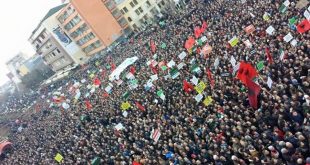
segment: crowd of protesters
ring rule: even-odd
[[[65,109],[60,106],[50,106],[52,95],[45,94],[37,99],[38,110],[27,123],[27,127],[11,135],[10,139],[13,144],[13,149],[0,164],[58,164],[54,157],[58,153],[62,155],[61,164],[90,164],[96,157],[100,164],[122,165],[129,164],[181,164],[217,164],[291,164],[310,164],[310,148],[309,75],[310,31],[301,34],[289,26],[288,19],[295,17],[298,23],[305,19],[303,14],[307,7],[296,9],[297,0],[291,0],[287,10],[281,13],[279,9],[284,1],[278,0],[249,0],[245,1],[229,0],[190,0],[182,10],[167,15],[163,25],[154,25],[115,49],[106,57],[96,60],[67,78],[56,88],[62,93],[70,107]],[[249,103],[247,88],[233,73],[233,67],[230,61],[232,55],[238,61],[243,61],[255,67],[260,61],[264,61],[264,67],[256,78],[256,83],[262,88],[257,99],[258,105],[255,109]],[[138,61],[132,65],[135,67],[134,76],[138,81],[139,86],[131,91],[127,101],[121,96],[129,89],[125,79],[121,85],[114,84],[111,94],[107,94],[105,90],[109,83],[109,75],[113,69],[125,59],[138,55]],[[199,46],[189,52],[183,46],[189,36],[194,36],[194,28],[207,21],[207,28],[201,36],[207,36],[207,42],[212,48],[212,52],[206,55],[201,55]],[[197,91],[185,92],[183,88],[183,80],[189,82],[193,75],[208,85],[204,92],[204,96],[212,96],[213,102],[207,106],[195,100]],[[158,62],[174,60],[176,64],[184,62],[185,66],[179,70],[180,75],[174,79],[165,77],[169,72],[157,67],[151,67],[146,64],[151,58]],[[79,88],[82,95],[78,100],[74,100],[70,88],[74,83],[86,79]],[[253,48],[248,48],[240,41],[235,47],[227,46],[228,41],[235,36],[243,40],[249,39]],[[88,76],[93,71],[102,84],[91,94],[86,84],[93,84],[93,79]],[[145,90],[143,85],[157,72],[158,77],[151,90]],[[284,41],[283,37],[290,32],[298,42],[295,46]],[[126,115],[120,107],[124,100],[132,104]],[[151,138],[151,132],[158,129],[161,134],[157,142]],[[157,45],[155,57],[148,45],[151,40]],[[244,28],[252,24],[256,30],[251,34],[246,34]],[[193,62],[201,68],[201,72],[194,73],[190,70]],[[266,30],[271,24],[276,31],[271,35],[266,34]],[[159,98],[156,92],[161,89],[165,95],[165,100]],[[182,60],[177,56],[183,51],[187,52],[187,56]],[[116,130],[115,125],[121,123],[125,129]],[[269,13],[270,18],[267,22],[263,17],[265,12]],[[272,60],[266,57],[266,47],[270,52]],[[271,87],[266,83],[269,76],[273,82]],[[280,56],[282,49],[285,55],[282,60]],[[219,61],[218,67],[214,66],[215,60]],[[135,106],[135,102],[140,103],[140,108]],[[167,45],[163,48],[159,47],[163,43]],[[113,66],[107,69],[107,65]]]

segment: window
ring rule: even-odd
[[[41,39],[44,40],[45,39],[45,35],[43,34],[41,34]]]
[[[146,22],[148,19],[148,15],[147,14],[143,16],[143,18]]]
[[[105,5],[109,10],[111,10],[115,8],[116,6],[114,1],[112,0],[110,0],[106,2]]]
[[[95,38],[95,35],[91,32],[85,36],[79,40],[78,39],[77,44],[81,46],[82,45],[83,45],[94,38]]]
[[[122,19],[118,20],[118,24],[119,23],[121,27],[123,27],[127,24],[127,20],[126,22],[125,18],[120,18]]]
[[[127,18],[129,22],[132,22],[132,19],[129,17]]]
[[[152,8],[150,12],[154,15],[157,15],[158,13],[157,9],[155,7],[153,8]]]
[[[136,29],[138,28],[136,24],[133,24],[133,28]]]
[[[57,55],[53,52],[52,51],[52,55],[55,57]]]
[[[118,18],[122,16],[120,15],[122,15],[118,9],[115,9],[112,13],[112,15],[115,16],[113,17],[117,19]]]
[[[38,37],[37,42],[41,44],[42,43],[40,39]]]
[[[57,53],[60,54],[61,53],[59,49],[56,49]]]
[[[95,47],[97,48],[101,46],[102,45],[100,41],[98,39],[94,44]]]
[[[136,6],[138,4],[137,0],[133,0],[133,2]]]
[[[123,10],[125,14],[126,12],[127,14],[128,10],[125,6],[122,10]]]
[[[143,13],[143,9],[140,7],[137,9],[142,13]]]
[[[133,2],[130,2],[130,6],[133,8],[135,6]]]
[[[146,3],[149,8],[151,5],[149,1],[147,0]]]
[[[144,24],[145,22],[143,18],[139,20],[141,24]]]
[[[64,28],[68,31],[71,29],[81,21],[80,17],[79,16],[75,16],[71,21],[64,26]]]
[[[96,49],[97,48],[99,48],[102,44],[98,39],[97,41],[88,46],[83,49],[84,52],[88,53]]]
[[[84,23],[85,24],[83,24],[73,32],[69,35],[73,38],[75,38],[80,35],[81,35],[90,28]]]
[[[142,12],[143,14],[143,9],[140,7],[134,11],[137,13],[135,14],[140,15]]]

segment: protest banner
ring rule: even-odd
[[[206,55],[211,53],[212,49],[212,47],[208,44],[206,44],[202,49],[202,54]]]
[[[158,96],[163,100],[165,100],[165,96],[162,90],[158,90],[157,93]]]
[[[150,138],[156,142],[154,143],[157,143],[161,135],[160,130],[158,129],[153,129],[151,132]]]
[[[239,41],[239,40],[235,35],[230,41],[229,39],[229,43],[231,47],[233,47],[237,45]]]
[[[195,96],[195,99],[198,103],[202,100],[203,96],[202,94],[199,94]]]
[[[196,85],[195,90],[200,94],[203,92],[206,87],[205,83],[202,81],[200,83]]]
[[[59,153],[58,152],[54,158],[58,163],[61,163],[63,159],[63,156]]]
[[[129,102],[124,102],[121,104],[121,108],[123,111],[128,110],[131,106]]]
[[[205,106],[209,106],[212,102],[214,100],[210,97],[212,96],[207,96],[203,102]]]
[[[252,24],[248,26],[245,28],[245,31],[248,35],[254,32],[255,30],[254,24],[253,26]]]

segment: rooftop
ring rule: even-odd
[[[63,8],[68,4],[66,3],[67,4],[63,4],[55,7],[49,10],[48,12],[43,18],[35,29],[32,33],[31,36],[36,32],[44,21],[57,12]]]

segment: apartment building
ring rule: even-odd
[[[16,55],[8,61],[6,63],[7,69],[8,67],[9,73],[7,75],[10,80],[11,80],[16,84],[20,83],[21,82],[20,77],[21,79],[21,76],[19,72],[19,69],[22,65],[27,59],[28,58],[26,54],[22,53],[19,53]]]
[[[59,13],[67,4],[64,4],[51,9],[45,16],[34,31],[32,33],[28,40],[33,46],[37,54],[41,56],[45,62],[52,70],[56,72],[61,70],[71,65],[76,63],[80,64],[84,63],[89,59],[83,51],[79,47],[75,42],[72,42],[72,40],[61,27],[59,22],[56,17]]]
[[[117,2],[117,7],[128,21],[129,25],[133,30],[138,31],[139,31],[149,24],[157,17],[159,17],[158,18],[162,16],[162,11],[165,7],[171,3],[173,3],[169,0],[115,0],[116,4]]]
[[[77,44],[83,51],[87,56],[100,55],[104,55],[105,49],[115,42],[118,39],[122,36],[132,32],[126,20],[122,15],[120,11],[116,7],[114,1],[98,0],[84,1],[86,0],[71,0],[69,4],[67,4],[57,16],[57,18],[61,24],[61,26]]]

